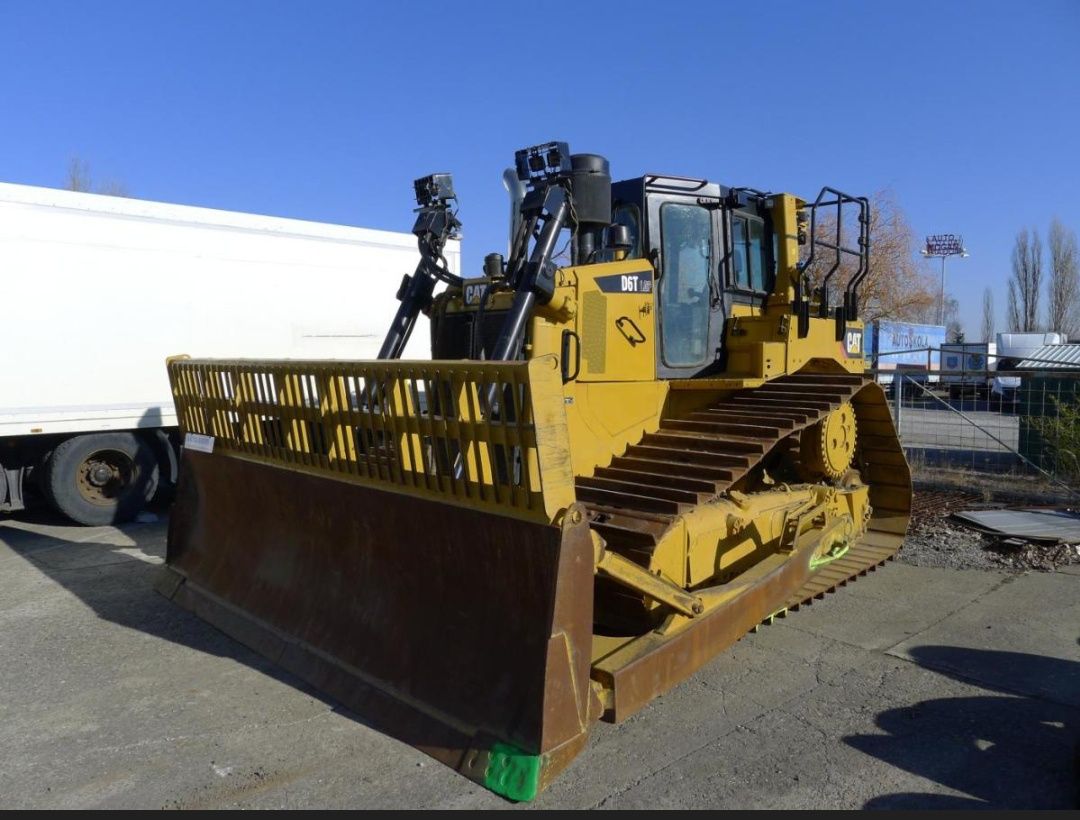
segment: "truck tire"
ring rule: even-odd
[[[57,511],[79,524],[100,525],[119,523],[133,519],[155,493],[159,476],[159,466],[151,444],[131,431],[74,436],[57,445],[44,463],[42,487],[48,500]]]

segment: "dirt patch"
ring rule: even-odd
[[[1071,544],[1060,544],[1052,546],[1044,546],[1029,544],[1014,546],[997,542],[989,548],[1000,566],[1018,571],[1038,570],[1043,571],[1053,571],[1062,566],[1073,564],[1080,564],[1080,546]]]
[[[987,493],[929,487],[916,489],[912,512],[912,520],[908,535],[898,557],[900,561],[916,566],[1024,572],[1032,570],[1052,571],[1065,564],[1080,564],[1080,556],[1076,545],[1063,544],[1050,547],[1031,544],[1013,545],[1003,543],[1003,539],[986,535],[949,519],[952,512],[961,510],[986,509],[1012,504],[1030,503],[1029,499],[1006,497],[986,497]]]

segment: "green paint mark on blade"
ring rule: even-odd
[[[496,793],[515,801],[528,801],[534,799],[538,791],[543,756],[529,754],[509,744],[495,743],[491,748],[484,781],[485,787]]]

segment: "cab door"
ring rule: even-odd
[[[719,240],[720,200],[706,197],[649,195],[649,230],[653,261],[658,274],[656,286],[659,337],[657,370],[661,378],[689,378],[716,367],[720,358],[724,313],[723,294],[719,276],[722,244]]]

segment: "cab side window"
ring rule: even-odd
[[[747,259],[747,246],[746,237],[747,233],[746,218],[735,216],[732,219],[732,274],[734,286],[743,289],[749,289],[749,271]]]
[[[659,288],[662,335],[662,352],[664,363],[671,367],[690,366],[703,363],[707,357],[710,302],[709,280],[712,270],[712,219],[710,211],[700,206],[666,202],[660,210],[662,266]]]
[[[732,237],[732,285],[739,289],[766,292],[772,289],[767,267],[768,263],[766,252],[764,222],[759,219],[734,214],[731,219]]]
[[[764,222],[755,218],[748,221],[748,252],[750,283],[750,289],[757,291],[766,291],[765,274],[766,265],[764,243]]]

